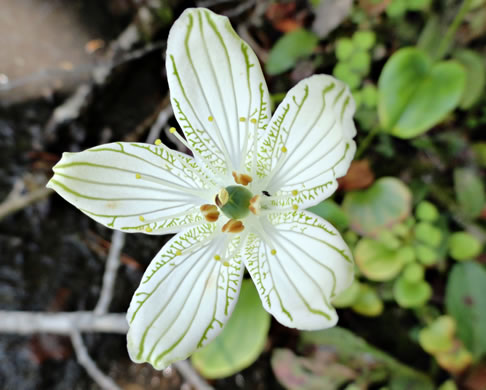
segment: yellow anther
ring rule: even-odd
[[[261,206],[261,197],[258,195],[254,195],[250,200],[249,210],[255,215],[259,215],[260,214]]]
[[[298,205],[294,204],[293,203],[292,207],[294,210],[298,210]]]
[[[276,249],[272,249],[271,252],[272,255],[276,255],[277,252]]]
[[[223,262],[223,266],[228,267],[230,266],[228,265],[230,265],[228,261],[224,261],[226,262]]]
[[[176,256],[181,256],[182,255],[182,251],[181,250],[177,250],[176,252]]]
[[[298,190],[292,190],[292,195],[294,196],[298,195]]]
[[[218,261],[222,259],[221,258],[219,255],[215,255],[214,258],[214,260]]]
[[[170,133],[172,134],[176,132],[176,128],[175,127],[171,127],[169,130]]]
[[[284,154],[285,152],[286,154],[287,150],[286,146],[282,146],[281,150]]]
[[[251,123],[256,124],[257,122],[258,121],[254,118],[252,118],[251,121]]]
[[[156,144],[154,145],[159,145],[163,142],[159,139],[156,139],[154,143]]]
[[[136,179],[141,179],[141,177],[142,177],[140,173],[138,173],[134,176],[136,176]]]
[[[245,117],[241,117],[239,118],[240,122],[245,122],[246,120],[246,118]]]
[[[220,214],[216,206],[214,205],[209,204],[205,204],[200,207],[200,211],[201,211],[205,219],[209,222],[216,222],[218,219]]]
[[[142,216],[139,216],[139,220],[142,222],[146,221],[144,220],[146,219]]]
[[[227,203],[229,199],[229,195],[228,191],[224,188],[222,188],[218,193],[215,198],[215,202],[217,206],[221,208],[222,207]]]
[[[209,122],[211,122],[215,119],[211,116],[209,116],[208,119]]]
[[[233,233],[239,233],[243,231],[244,230],[244,226],[242,222],[238,220],[230,219],[222,228],[222,232]]]
[[[232,174],[236,183],[241,185],[246,186],[253,181],[252,177],[246,174],[240,174],[235,171],[233,171]]]
[[[145,228],[145,231],[149,233],[153,231],[153,229],[148,226]]]

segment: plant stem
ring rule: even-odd
[[[355,156],[355,158],[357,161],[368,147],[371,142],[380,131],[382,129],[378,126],[376,126],[369,132],[365,138],[360,144]]]
[[[473,0],[464,0],[452,23],[451,23],[446,32],[439,45],[437,52],[437,56],[438,60],[442,59],[447,53],[451,45],[451,41],[463,19],[468,11]]]

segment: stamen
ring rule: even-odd
[[[142,222],[146,221],[144,220],[146,219],[142,216],[139,216],[139,220]]]
[[[200,207],[200,210],[207,222],[216,222],[218,219],[220,214],[217,207],[214,205],[209,204],[205,204]]]
[[[298,190],[292,190],[292,194],[293,196],[297,196],[298,194]]]
[[[153,229],[151,227],[147,226],[146,228],[145,226],[145,231],[149,233],[153,231]]]
[[[242,222],[238,220],[230,219],[222,228],[222,232],[233,233],[239,233],[243,231],[244,230],[244,226]]]
[[[297,204],[293,204],[292,206],[293,210],[298,210],[298,208],[299,208]]]
[[[241,117],[239,118],[240,122],[245,122],[246,120],[246,118],[245,117]]]
[[[253,178],[250,176],[246,174],[240,174],[234,171],[233,170],[232,175],[236,183],[239,184],[246,186],[253,181]]]
[[[220,256],[216,254],[214,257],[214,260],[218,261],[222,259],[221,258]]]
[[[215,198],[215,202],[217,206],[221,208],[222,207],[228,202],[229,198],[229,194],[226,188],[222,188],[218,193]]]
[[[162,142],[160,139],[156,139],[154,143],[156,144],[154,145],[158,145],[157,146],[161,144]]]
[[[272,255],[276,255],[277,252],[276,249],[272,249],[271,252]]]
[[[209,122],[211,122],[215,119],[211,116],[209,116],[208,119]]]
[[[229,267],[230,263],[228,261],[224,261],[223,264],[223,266],[228,267]]]
[[[181,256],[182,255],[182,251],[181,250],[177,250],[176,252],[176,256]]]
[[[140,173],[136,173],[135,177],[137,178],[135,179],[141,179],[142,177]]]
[[[254,118],[253,117],[250,121],[252,122],[250,123],[256,124],[257,122],[258,121]]]

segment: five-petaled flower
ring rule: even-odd
[[[137,362],[150,362],[157,370],[187,356],[216,337],[230,317],[237,300],[245,268],[252,277],[265,308],[283,325],[300,329],[319,329],[333,326],[338,318],[330,301],[353,281],[353,260],[349,249],[335,228],[323,219],[305,210],[330,196],[337,188],[336,178],[345,175],[355,151],[353,117],[355,106],[348,87],[331,76],[315,75],[300,82],[290,90],[271,119],[269,93],[257,58],[248,45],[237,36],[226,17],[219,16],[206,9],[187,9],[175,23],[169,34],[166,65],[173,109],[185,138],[172,127],[171,132],[192,151],[193,157],[170,149],[158,140],[155,145],[119,142],[98,146],[80,153],[65,153],[54,169],[55,174],[48,185],[86,214],[106,226],[126,232],[143,232],[154,235],[177,233],[157,254],[148,267],[130,305],[127,316],[129,324],[128,347],[131,358]]]

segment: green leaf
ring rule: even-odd
[[[359,296],[361,290],[360,287],[360,283],[355,279],[352,284],[347,289],[343,291],[332,300],[332,304],[337,308],[344,308],[353,305]]]
[[[418,205],[416,209],[416,215],[417,219],[424,221],[431,222],[433,222],[437,220],[439,216],[439,213],[435,205],[428,201],[421,201]]]
[[[475,218],[479,216],[486,202],[485,195],[485,191],[483,183],[476,173],[472,169],[464,168],[456,168],[454,171],[454,186],[457,200],[461,209],[466,216],[470,218]]]
[[[401,222],[409,216],[411,211],[412,194],[406,185],[398,179],[391,177],[379,178],[370,188],[364,190],[349,192],[345,195],[342,206],[343,210],[347,213],[350,219],[350,224],[352,229],[363,236],[376,237],[380,230],[391,228],[395,224]]]
[[[370,66],[371,62],[371,57],[369,53],[365,51],[357,51],[350,57],[349,64],[352,70],[356,72],[360,75],[363,76],[369,73]]]
[[[408,139],[424,133],[439,122],[458,105],[465,86],[465,72],[463,66],[454,61],[445,61],[436,63],[422,50],[413,47],[402,49],[393,54],[386,64],[379,78],[379,116],[381,124],[384,130],[400,138]]]
[[[348,38],[341,38],[337,40],[336,47],[336,56],[339,61],[344,61],[348,59],[350,57],[354,50],[353,42]]]
[[[333,70],[333,75],[340,80],[348,84],[351,89],[355,89],[359,86],[361,82],[361,78],[358,74],[353,71],[348,63],[338,62]]]
[[[454,52],[453,57],[459,61],[466,69],[466,86],[461,97],[460,106],[463,109],[467,109],[473,106],[482,96],[486,82],[485,63],[484,59],[478,54],[474,50],[462,49]]]
[[[359,31],[355,32],[352,39],[355,46],[363,50],[370,50],[374,45],[376,41],[376,36],[374,32],[373,31],[369,31],[361,30],[363,31]]]
[[[328,199],[316,205],[311,207],[307,210],[325,219],[335,226],[338,230],[342,231],[346,229],[349,225],[349,219],[347,215],[341,208],[337,203],[330,199]]]
[[[396,250],[390,249],[381,242],[367,238],[364,238],[358,242],[354,252],[356,263],[363,274],[369,279],[375,281],[385,281],[394,279],[400,272],[408,259],[410,248],[406,247]]]
[[[444,315],[437,318],[437,319],[428,326],[419,332],[419,343],[424,350],[430,354],[435,354],[449,351],[453,346],[454,337],[456,330],[456,324],[453,318],[449,316]]]
[[[262,307],[259,296],[251,280],[243,280],[240,296],[233,313],[220,335],[208,345],[196,351],[191,358],[193,364],[205,378],[222,378],[233,374],[249,366],[256,360],[263,350],[266,341],[270,323],[270,316]]]
[[[432,248],[427,245],[423,244],[418,244],[414,246],[416,256],[420,263],[424,265],[429,266],[433,265],[437,263],[440,257],[438,252]]]
[[[383,303],[381,299],[376,292],[371,286],[364,284],[360,284],[360,291],[357,298],[353,304],[352,307],[353,310],[362,315],[372,317],[379,316],[383,311],[384,307]]]
[[[332,328],[313,332],[305,331],[300,333],[302,343],[307,344],[314,344],[321,347],[317,350],[332,350],[338,357],[339,361],[343,362],[348,367],[355,368],[364,374],[367,370],[372,372],[378,369],[384,369],[386,374],[390,377],[390,383],[389,388],[392,390],[412,389],[431,390],[435,388],[429,378],[424,374],[401,363],[389,355],[367,343],[365,340],[357,336],[350,331],[339,327]],[[331,389],[333,388],[315,387],[313,389]],[[292,387],[293,390],[299,387]]]
[[[415,227],[415,235],[418,240],[434,248],[438,248],[442,240],[442,231],[437,227],[427,222],[419,222]]]
[[[477,360],[486,353],[486,271],[483,266],[473,262],[459,263],[454,266],[449,276],[446,291],[446,304],[447,312],[456,319],[457,326],[457,332],[459,337],[474,357]]]
[[[284,72],[294,67],[298,60],[311,54],[312,54],[318,43],[318,37],[314,34],[304,29],[298,29],[286,34],[275,43],[269,54],[269,58],[265,66],[265,71],[270,75],[276,75]]]
[[[396,301],[401,307],[406,308],[414,308],[422,306],[429,300],[432,294],[432,290],[430,286],[426,281],[422,280],[415,282],[411,282],[402,276],[397,279],[394,284],[393,291],[394,297]]]
[[[419,282],[419,281],[423,280],[424,276],[424,267],[417,263],[412,263],[408,265],[404,268],[403,274],[403,278],[407,281],[413,283]]]
[[[473,259],[478,256],[481,252],[482,246],[481,242],[473,236],[466,232],[454,232],[449,238],[449,253],[453,259],[460,261]]]
[[[363,87],[362,92],[362,99],[364,104],[369,108],[375,108],[377,104],[378,98],[378,91],[376,87],[372,84],[367,84]]]

